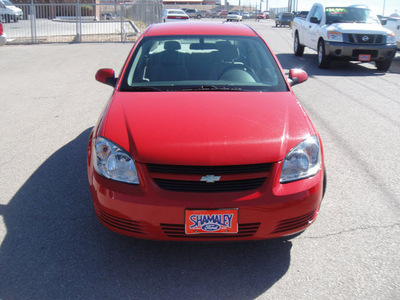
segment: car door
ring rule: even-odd
[[[310,12],[311,14],[309,19],[310,21],[308,25],[307,34],[307,45],[312,49],[317,51],[319,35],[319,32],[323,15],[323,11],[322,6],[318,6],[313,7],[315,8],[314,10]]]

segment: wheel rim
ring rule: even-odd
[[[298,39],[297,35],[295,35],[294,46],[294,51],[297,52],[298,48]]]
[[[318,61],[320,65],[322,61],[323,52],[322,45],[320,42],[318,49]]]

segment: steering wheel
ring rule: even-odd
[[[245,72],[253,78],[256,82],[260,82],[260,80],[252,68],[244,64],[233,64],[224,69],[218,78],[218,80],[220,80],[222,79],[224,75],[233,70],[241,70]]]

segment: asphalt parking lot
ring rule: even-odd
[[[400,238],[400,187],[398,183],[400,136],[400,104],[399,97],[400,55],[396,57],[388,73],[377,72],[372,64],[335,63],[330,71],[316,68],[316,54],[307,50],[303,58],[293,56],[290,32],[287,28],[275,28],[270,21],[251,23],[266,39],[286,70],[292,67],[300,67],[306,70],[311,78],[305,83],[294,87],[294,91],[322,136],[328,173],[328,188],[317,221],[302,235],[291,241],[274,240],[251,243],[163,243],[137,240],[111,233],[99,223],[93,210],[86,175],[86,148],[89,134],[113,89],[94,80],[94,74],[101,67],[111,67],[118,73],[131,47],[132,43],[86,44],[8,45],[1,48],[0,79],[2,86],[0,101],[0,185],[2,189],[0,196],[0,299],[304,299],[400,299],[400,257],[398,253]]]

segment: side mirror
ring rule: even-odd
[[[95,76],[95,79],[100,82],[111,86],[114,87],[115,87],[117,80],[117,78],[115,78],[115,74],[114,70],[110,69],[102,69],[98,70]]]
[[[291,69],[289,72],[289,79],[290,86],[294,86],[295,85],[303,82],[307,80],[308,78],[308,74],[304,71],[300,69]]]
[[[320,19],[319,21],[317,17],[311,17],[310,20],[310,22],[316,24],[320,24]]]

